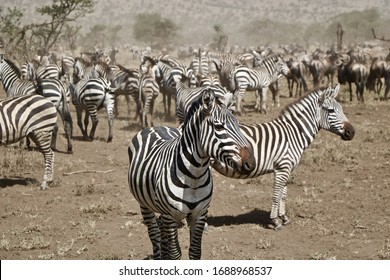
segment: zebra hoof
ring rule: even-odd
[[[112,138],[108,138],[107,140],[107,144],[108,143],[112,142]]]
[[[44,191],[48,189],[49,189],[49,187],[47,183],[45,182],[44,181],[41,185],[40,190]]]
[[[286,216],[288,215],[283,215],[279,217],[282,219],[282,223],[283,225],[287,225],[291,224],[291,220]]]
[[[281,224],[279,220],[277,218],[273,218],[275,219],[272,219],[272,223],[274,231],[275,230],[281,230],[283,228],[283,224]]]

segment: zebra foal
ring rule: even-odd
[[[335,99],[340,89],[339,83],[334,88],[331,86],[313,91],[306,96],[291,104],[286,107],[277,118],[270,122],[258,124],[240,124],[241,131],[254,148],[255,166],[254,170],[249,173],[244,174],[224,163],[216,160],[213,166],[216,170],[227,177],[238,178],[254,178],[269,173],[275,173],[275,179],[272,200],[272,206],[270,216],[272,223],[276,229],[280,229],[282,225],[290,222],[286,212],[287,183],[291,173],[298,165],[300,161],[304,150],[311,144],[318,132],[322,129],[329,131],[341,137],[342,140],[352,140],[355,134],[355,130],[344,114],[341,106]]]
[[[45,169],[41,189],[47,189],[49,183],[53,181],[53,176],[54,154],[51,147],[52,145],[52,135],[57,119],[57,112],[52,102],[39,95],[33,94],[29,94],[27,95],[19,96],[10,98],[0,101],[0,144],[6,144],[4,145],[15,143],[27,136],[34,142],[43,154],[45,163]]]
[[[140,205],[141,211],[144,221],[148,228],[148,233],[152,244],[154,259],[181,259],[181,253],[177,234],[178,223],[186,218],[190,228],[189,259],[201,259],[201,239],[212,194],[213,184],[210,166],[210,159],[214,158],[231,166],[243,173],[253,171],[253,156],[252,149],[248,142],[239,131],[238,121],[225,105],[217,103],[213,91],[207,91],[191,107],[181,128],[177,129],[168,127],[156,127],[144,129],[134,136],[128,148],[129,162],[128,182],[131,192]],[[155,213],[160,213],[161,217],[157,218]]]

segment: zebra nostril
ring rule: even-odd
[[[251,167],[249,163],[247,162],[245,162],[243,166],[244,168],[244,170],[249,171],[251,170]]]

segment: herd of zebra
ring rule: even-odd
[[[68,143],[67,153],[72,153],[72,120],[68,103],[72,102],[76,109],[78,126],[86,140],[93,140],[98,121],[97,111],[103,107],[107,110],[109,129],[107,142],[113,140],[113,121],[117,111],[118,96],[125,95],[128,108],[131,97],[135,103],[137,116],[143,129],[134,135],[128,148],[129,162],[128,181],[131,193],[139,203],[141,211],[152,245],[154,259],[181,259],[181,252],[178,240],[178,228],[182,220],[187,220],[190,232],[189,259],[201,259],[201,242],[213,190],[212,169],[230,178],[253,178],[269,173],[275,174],[270,217],[273,227],[277,230],[290,223],[286,209],[287,185],[291,172],[298,166],[304,150],[309,146],[322,128],[339,136],[344,140],[353,140],[355,130],[344,114],[341,105],[336,99],[341,87],[338,83],[333,86],[333,76],[338,73],[339,82],[356,83],[358,100],[364,102],[361,83],[373,90],[377,90],[383,77],[385,81],[385,98],[390,86],[390,67],[384,59],[373,58],[370,70],[351,52],[342,54],[334,52],[294,55],[253,51],[237,56],[205,52],[200,49],[188,63],[170,55],[143,56],[138,68],[127,68],[121,65],[108,63],[103,59],[95,60],[79,57],[64,56],[59,63],[34,64],[28,61],[19,68],[11,61],[0,56],[0,78],[8,97],[0,103],[0,142],[5,144],[14,143],[26,136],[32,139],[41,150],[45,160],[45,172],[41,188],[46,189],[53,179],[54,150],[57,130],[57,111],[62,120]],[[282,110],[279,116],[270,122],[257,124],[238,123],[239,116],[245,113],[243,103],[246,91],[256,91],[255,110],[267,113],[267,88],[272,92],[274,106],[279,106],[279,81],[284,78],[288,79],[289,96],[293,97],[293,84],[297,83],[295,95],[301,96]],[[170,118],[172,100],[175,104],[175,115],[180,123],[179,127],[155,126],[153,120],[154,102],[161,92],[163,100],[165,115]],[[313,76],[313,88],[309,89],[307,81],[309,71]],[[383,68],[381,75],[374,72],[379,61]],[[90,116],[92,126],[89,135],[87,129]],[[328,77],[328,85],[324,86],[323,77]],[[302,97],[302,86],[305,92]]]

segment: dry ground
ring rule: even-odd
[[[273,180],[272,175],[246,180],[229,179],[214,172],[215,191],[209,213],[209,229],[203,239],[202,259],[390,259],[390,210],[389,206],[390,192],[390,127],[389,123],[390,101],[375,101],[373,95],[366,93],[366,104],[343,102],[344,111],[356,129],[356,136],[351,142],[345,142],[328,132],[322,131],[304,154],[301,164],[294,172],[289,183],[287,211],[294,222],[280,232],[268,228]],[[112,143],[105,143],[108,132],[105,111],[100,111],[100,121],[94,142],[82,141],[80,130],[74,121],[74,155],[56,152],[55,165],[55,182],[48,191],[39,191],[43,171],[43,161],[40,153],[12,147],[0,147],[0,259],[145,259],[151,252],[151,245],[136,202],[131,195],[127,183],[127,170],[128,166],[127,147],[129,140],[141,127],[131,118],[126,118],[125,105],[121,104],[121,115],[114,123],[114,138]],[[248,93],[245,100],[246,112],[239,121],[250,123],[267,121],[277,116],[280,109],[272,108],[267,116],[253,111],[253,93]],[[188,228],[181,228],[180,239],[184,259],[188,258],[187,253],[189,241]],[[155,124],[176,126],[176,121],[163,121],[160,98],[156,110]],[[62,151],[66,151],[66,143],[61,125],[57,147]],[[282,106],[293,100],[287,97],[286,86],[282,83]],[[341,98],[346,100],[347,94],[343,85]],[[72,105],[72,115],[75,122],[75,113]],[[0,97],[4,98],[4,92],[0,92]]]

